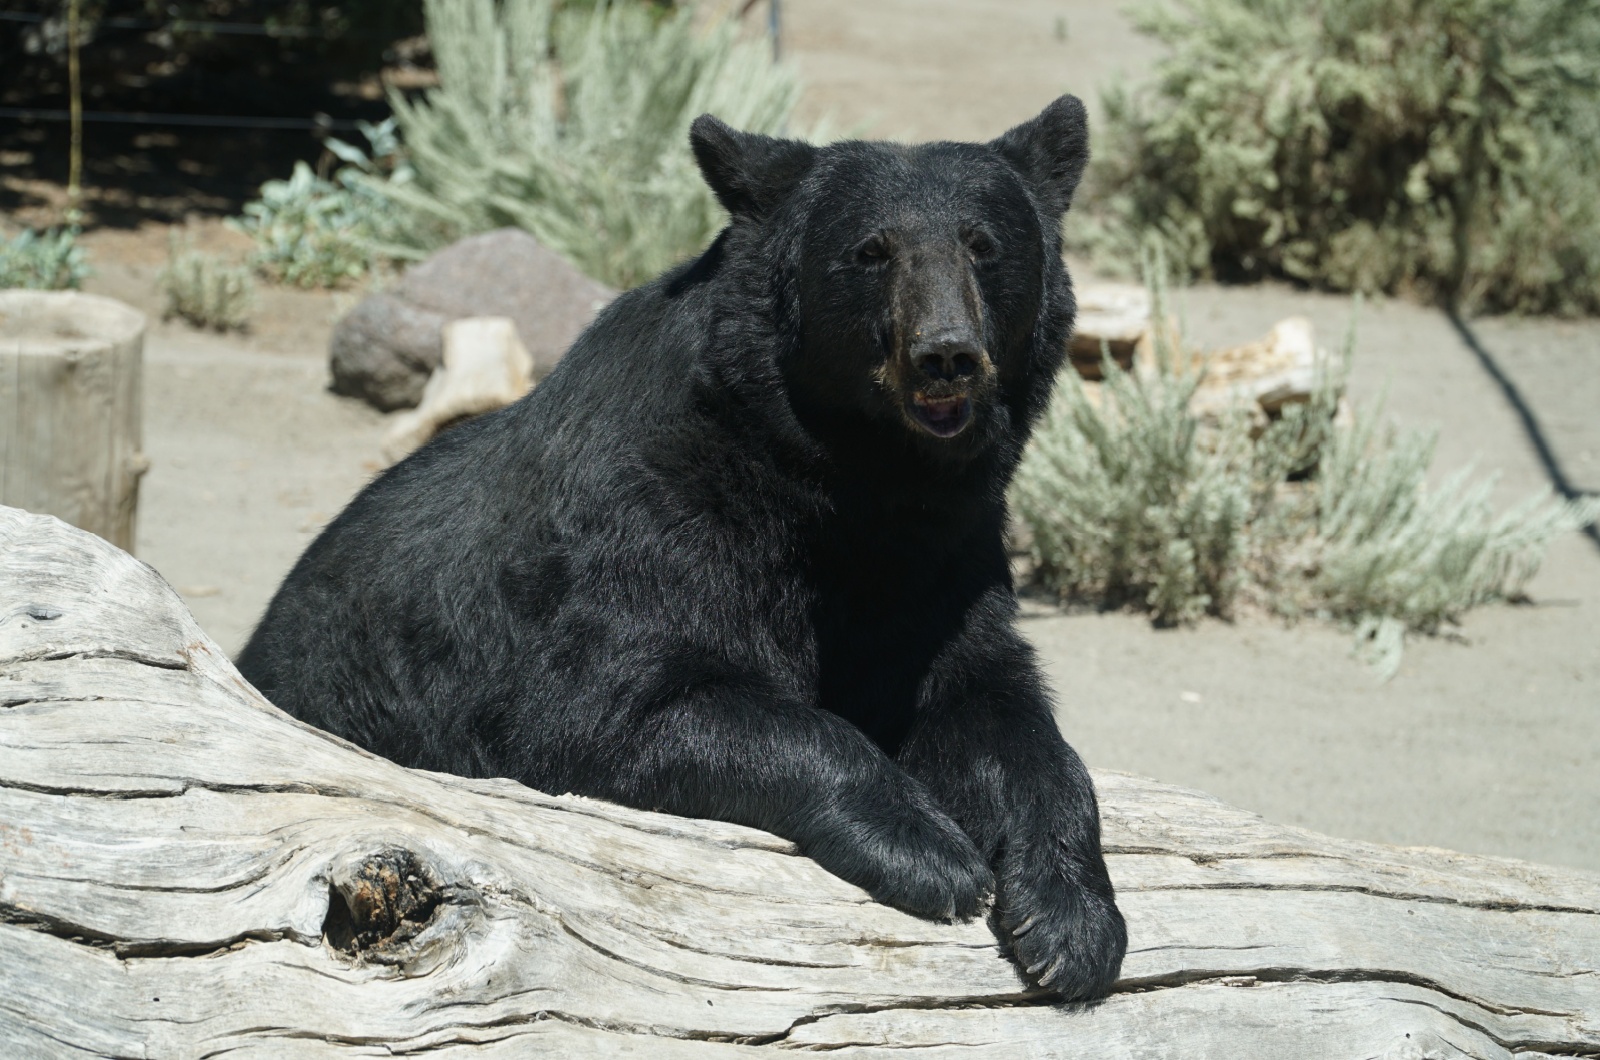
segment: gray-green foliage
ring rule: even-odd
[[[244,330],[254,303],[254,283],[248,266],[228,263],[212,255],[197,251],[192,244],[174,237],[169,240],[169,261],[160,274],[159,282],[166,299],[165,316],[177,316],[195,326],[219,331]]]
[[[1327,370],[1310,403],[1291,406],[1258,436],[1245,407],[1204,422],[1188,403],[1202,376],[1168,367],[1178,360],[1166,349],[1158,372],[1128,373],[1106,359],[1106,381],[1095,398],[1075,373],[1067,372],[1013,484],[1011,505],[1030,531],[1040,578],[1068,600],[1146,610],[1160,623],[1187,622],[1207,613],[1227,616],[1242,600],[1284,615],[1320,614],[1352,626],[1380,670],[1394,672],[1405,631],[1432,632],[1470,607],[1514,595],[1535,571],[1550,539],[1600,517],[1600,499],[1572,503],[1539,495],[1496,517],[1487,497],[1492,484],[1460,472],[1435,489],[1424,482],[1434,452],[1432,435],[1380,427],[1381,409],[1358,414],[1350,427],[1335,425],[1339,369]]]
[[[1600,4],[1581,0],[1179,0],[1141,12],[1138,26],[1170,46],[1147,91],[1106,93],[1106,119],[1088,186],[1096,221],[1079,241],[1105,262],[1137,263],[1140,243],[1159,238],[1181,272],[1242,277],[1281,275],[1336,289],[1406,291],[1492,310],[1600,313],[1600,78]]]
[[[78,288],[89,273],[83,249],[78,243],[76,229],[65,228],[41,232],[25,229],[11,237],[0,236],[0,288],[22,288],[46,290]]]
[[[524,228],[596,279],[621,287],[633,286],[704,247],[725,218],[694,167],[686,136],[692,118],[709,110],[738,128],[770,133],[781,131],[798,97],[798,84],[789,70],[773,64],[765,43],[739,40],[732,21],[697,27],[689,6],[663,15],[633,3],[563,11],[550,0],[426,0],[426,17],[441,84],[420,100],[392,99],[412,175],[406,182],[369,179],[363,183],[389,199],[404,218],[396,230],[397,252],[416,255],[476,232],[509,225]]]
[[[391,163],[399,150],[392,118],[378,125],[360,123],[360,129],[370,144],[368,152],[333,138],[325,143],[344,164],[330,179],[317,175],[305,162],[297,162],[289,179],[269,181],[262,185],[260,199],[247,204],[233,224],[256,242],[251,264],[271,280],[301,287],[335,287],[364,278],[381,256],[377,245],[394,238],[398,218],[392,204],[363,178],[383,176],[400,182],[407,178],[406,170]]]
[[[1358,417],[1352,429],[1331,432],[1321,451],[1316,479],[1307,490],[1312,520],[1299,527],[1287,546],[1304,550],[1299,567],[1277,585],[1276,606],[1289,613],[1306,606],[1354,625],[1380,669],[1390,674],[1398,664],[1403,632],[1408,630],[1433,631],[1471,607],[1515,596],[1538,568],[1551,539],[1600,519],[1600,498],[1566,501],[1535,494],[1497,516],[1490,502],[1493,479],[1473,479],[1469,468],[1458,471],[1434,489],[1424,485],[1436,441],[1433,433],[1381,427],[1377,411]]]
[[[1011,503],[1030,529],[1041,576],[1065,597],[1147,609],[1161,624],[1188,621],[1207,613],[1228,615],[1239,595],[1269,575],[1265,568],[1294,513],[1279,487],[1314,462],[1331,420],[1335,386],[1320,386],[1312,403],[1292,406],[1256,440],[1247,408],[1240,406],[1207,423],[1191,411],[1190,401],[1203,376],[1176,368],[1177,359],[1160,343],[1160,370],[1139,374],[1124,371],[1107,359],[1105,381],[1095,396],[1074,372],[1066,372],[1014,483]]]

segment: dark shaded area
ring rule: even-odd
[[[1525,434],[1536,453],[1555,490],[1570,501],[1592,495],[1573,484],[1549,442],[1537,416],[1516,385],[1461,315],[1455,309],[1448,309],[1446,315],[1462,340],[1500,390],[1502,395],[1517,416]],[[1591,522],[1581,531],[1600,549],[1600,523]]]
[[[174,224],[191,215],[235,216],[265,180],[286,177],[300,158],[315,164],[324,152],[320,137],[306,131],[96,126],[85,134],[84,227],[135,228],[147,220]],[[45,217],[37,223],[58,223],[68,165],[67,124],[0,119],[0,154],[6,179],[0,186],[0,212]]]
[[[383,83],[426,83],[428,57],[416,34],[421,28],[420,2],[359,0],[323,5],[277,0],[196,0],[180,4],[155,4],[140,0],[85,2],[81,55],[84,112],[84,205],[86,226],[133,227],[144,221],[174,222],[190,214],[235,214],[265,180],[287,176],[296,160],[323,161],[322,139],[335,127],[343,137],[354,119],[381,120],[388,113]],[[68,79],[62,2],[34,0],[5,7],[0,19],[0,211],[48,216],[60,208],[69,165]],[[299,127],[261,128],[279,120]]]

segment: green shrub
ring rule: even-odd
[[[550,0],[498,4],[491,0],[428,0],[424,8],[441,84],[419,101],[391,97],[410,167],[404,180],[367,178],[361,183],[389,199],[402,215],[391,252],[415,256],[475,232],[509,225],[524,228],[593,277],[618,287],[633,286],[703,248],[725,219],[696,170],[686,141],[689,123],[699,112],[712,111],[736,127],[771,133],[781,131],[798,97],[797,81],[787,69],[773,65],[765,42],[739,40],[733,21],[698,27],[689,8],[660,12],[639,4],[602,4],[563,11]]]
[[[41,232],[27,229],[9,238],[0,236],[0,288],[22,288],[46,290],[78,288],[89,273],[83,249],[77,242],[78,230],[71,228]]]
[[[370,154],[342,141],[329,139],[326,146],[345,163],[330,180],[319,176],[304,162],[297,162],[289,179],[265,182],[260,199],[244,205],[243,216],[231,222],[256,242],[251,264],[270,280],[306,288],[339,286],[364,278],[381,256],[376,244],[393,239],[398,218],[389,201],[361,178],[382,176],[394,180],[406,180],[406,170],[392,163],[398,150],[392,118],[378,125],[359,124],[370,145]]]
[[[197,327],[219,331],[245,330],[254,299],[254,285],[249,266],[229,264],[211,255],[196,251],[191,244],[174,236],[169,241],[169,260],[159,277],[160,286],[166,298],[165,317],[176,316]]]
[[[1488,310],[1600,313],[1600,69],[1600,5],[1584,0],[1189,0],[1140,13],[1138,27],[1170,46],[1148,90],[1105,95],[1106,122],[1087,188],[1093,219],[1077,242],[1105,264],[1138,262],[1137,246],[1153,237],[1164,243],[1180,273],[1240,279],[1277,275],[1339,290],[1406,292]]]
[[[1406,631],[1433,632],[1471,607],[1512,596],[1535,571],[1551,538],[1600,518],[1600,499],[1572,503],[1537,496],[1497,517],[1488,503],[1489,481],[1472,482],[1464,471],[1432,490],[1423,482],[1432,459],[1432,435],[1379,428],[1381,410],[1359,413],[1352,426],[1336,427],[1335,411],[1342,367],[1326,365],[1311,401],[1291,407],[1255,439],[1248,409],[1240,408],[1204,423],[1188,405],[1200,376],[1165,367],[1179,362],[1170,349],[1160,351],[1160,372],[1126,373],[1106,358],[1106,380],[1096,400],[1075,373],[1067,372],[1012,486],[1012,507],[1029,530],[1040,580],[1070,602],[1144,610],[1162,624],[1191,621],[1205,614],[1228,616],[1244,601],[1285,616],[1321,615],[1352,627],[1380,671],[1394,673]]]

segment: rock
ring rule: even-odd
[[[330,363],[334,393],[360,398],[384,412],[416,405],[433,370],[442,362],[441,329],[448,319],[439,313],[419,308],[392,295],[381,293],[368,296],[336,324],[330,344]]]
[[[507,317],[473,317],[451,321],[442,327],[442,364],[432,373],[416,408],[396,416],[383,442],[384,455],[393,463],[420,447],[440,431],[461,420],[501,408],[526,394],[534,384],[534,359],[520,341],[514,322]]]
[[[532,360],[535,381],[548,373],[595,313],[617,295],[615,291],[587,277],[521,229],[506,228],[463,239],[411,268],[392,290],[368,297],[335,326],[330,358],[336,393],[359,397],[385,411],[417,405],[431,372],[440,365],[443,354],[441,330],[448,321],[471,317],[509,317]]]
[[[502,316],[513,320],[520,340],[533,358],[535,380],[549,373],[576,336],[618,292],[583,275],[563,258],[520,229],[506,228],[461,240],[408,271],[394,293],[402,299],[448,318]]]

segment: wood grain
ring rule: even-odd
[[[0,508],[0,1057],[231,1057],[396,1055],[729,1058],[802,1048],[848,1057],[1228,1058],[1536,1058],[1600,1056],[1600,877],[1506,860],[1341,841],[1271,824],[1207,796],[1123,774],[1098,773],[1111,866],[1133,939],[1121,984],[1102,1004],[1065,1007],[1025,988],[984,923],[926,922],[878,905],[767,833],[533,791],[506,780],[468,780],[401,768],[288,718],[250,689],[152,569],[55,519]]]

